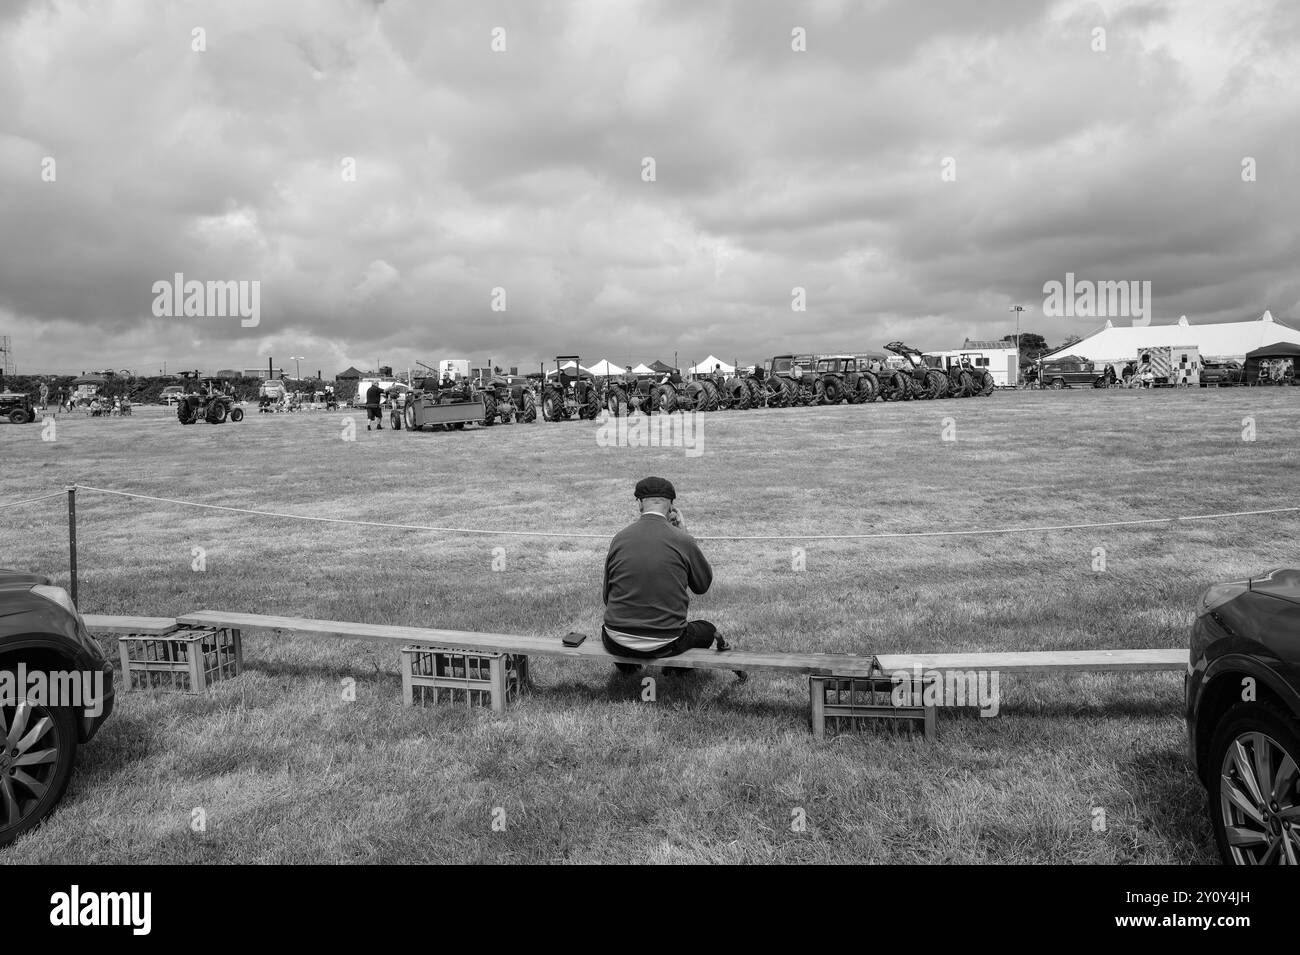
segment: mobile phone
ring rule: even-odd
[[[587,638],[587,634],[576,632],[570,632],[564,636],[562,641],[564,646],[569,647],[576,647],[581,645]]]

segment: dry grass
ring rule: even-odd
[[[402,709],[395,654],[387,648],[248,635],[246,674],[203,698],[131,693],[83,758],[64,807],[43,829],[4,854],[16,862],[656,861],[1211,862],[1203,794],[1185,768],[1178,675],[1003,680],[999,718],[941,711],[937,742],[880,732],[813,743],[806,729],[807,687],[795,679],[756,675],[740,686],[726,673],[659,679],[657,704],[639,703],[639,684],[592,663],[534,660],[538,689],[502,717],[452,708]],[[184,427],[158,409],[129,420],[64,419],[54,443],[41,442],[39,426],[0,428],[0,503],[75,482],[191,500],[373,521],[608,534],[633,517],[631,484],[649,472],[671,477],[696,535],[865,533],[1123,520],[1293,504],[1300,394],[1264,389],[1210,392],[1005,393],[986,400],[717,414],[705,418],[701,458],[677,450],[598,448],[593,424],[519,426],[448,434],[366,433],[344,443],[338,415],[251,416],[238,425]],[[694,604],[742,647],[865,652],[1183,646],[1195,594],[1209,582],[1294,562],[1294,515],[1188,524],[974,537],[705,544],[717,571],[714,591]],[[603,541],[435,535],[258,518],[80,493],[81,604],[85,612],[175,614],[203,607],[551,635],[598,626]],[[0,512],[0,563],[66,576],[66,532],[61,501]],[[189,831],[193,808],[206,809],[207,833]],[[207,549],[207,572],[190,571],[194,546]],[[791,546],[806,548],[806,571],[791,571]],[[1241,441],[1244,416],[1255,416],[1257,441]],[[943,417],[953,417],[958,441],[940,441]],[[357,680],[357,702],[343,702],[340,681]],[[1093,548],[1106,548],[1107,572],[1093,573]],[[505,547],[506,570],[492,572],[493,547]],[[794,809],[807,812],[807,832],[791,831]],[[1091,828],[1096,806],[1106,809],[1106,832]],[[491,830],[495,808],[505,809],[505,832]]]

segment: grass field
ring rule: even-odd
[[[403,709],[395,650],[371,645],[252,635],[245,635],[246,674],[203,697],[150,693],[119,694],[118,710],[83,756],[62,809],[0,862],[860,862],[1201,863],[1215,861],[1202,792],[1185,765],[1179,674],[1002,679],[999,716],[941,710],[937,740],[884,732],[811,740],[805,682],[756,673],[743,685],[727,673],[659,677],[657,703],[640,702],[640,683],[598,663],[533,660],[536,688],[503,716],[457,708]],[[650,473],[673,479],[689,530],[698,536],[809,535],[806,541],[706,542],[716,585],[692,606],[742,648],[866,652],[1185,646],[1194,598],[1207,583],[1295,562],[1296,515],[1070,531],[824,542],[815,535],[1077,524],[1294,505],[1300,395],[1286,388],[1227,391],[1000,393],[986,399],[706,415],[699,458],[675,449],[598,447],[594,423],[500,427],[447,434],[367,433],[343,441],[340,414],[251,415],[238,425],[182,427],[161,408],[126,419],[60,418],[55,442],[42,441],[41,425],[0,427],[0,503],[59,489],[68,482],[209,503],[352,520],[608,535],[635,517],[632,483]],[[166,615],[207,608],[518,633],[598,632],[604,541],[438,534],[290,521],[82,493],[78,495],[82,611]],[[0,565],[41,570],[67,581],[66,509],[59,499],[0,512]],[[193,547],[206,549],[206,571],[192,571]],[[792,546],[804,547],[806,570],[792,570]],[[206,832],[190,831],[194,809],[206,812]],[[356,680],[356,702],[343,701],[344,679]],[[504,547],[505,570],[491,570],[496,547]],[[948,416],[957,440],[940,440]],[[1257,438],[1242,440],[1248,415]]]

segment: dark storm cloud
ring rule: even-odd
[[[269,355],[307,354],[311,370],[461,356],[524,364],[567,350],[622,361],[713,353],[745,360],[791,348],[868,348],[899,336],[931,348],[1010,332],[1009,302],[1041,307],[1043,283],[1065,274],[1153,280],[1157,322],[1185,313],[1195,320],[1297,312],[1294,55],[1300,20],[1286,4],[911,3],[419,3],[415,2],[123,3],[6,4],[0,23],[0,326],[27,367],[253,366]],[[152,317],[152,284],[181,271],[189,278],[261,280],[263,322]],[[1025,325],[1056,339],[1088,329],[1028,313]],[[791,287],[808,289],[809,312],[790,312]],[[488,310],[495,286],[506,288],[508,311]],[[1259,181],[1241,181],[1244,156],[1259,162]],[[39,178],[45,156],[58,161],[56,183]],[[793,28],[807,30],[807,53],[791,51]],[[207,30],[207,52],[191,51],[193,28]],[[505,28],[506,53],[489,49],[494,27]],[[341,180],[343,157],[356,159],[356,182]],[[645,156],[657,162],[656,182],[640,179]],[[1106,29],[1106,52],[1090,49],[1094,28]],[[946,156],[956,161],[956,181],[939,176]]]

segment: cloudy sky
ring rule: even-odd
[[[1043,283],[1066,277],[1151,281],[1156,321],[1300,316],[1299,4],[1285,0],[1048,3],[1043,0],[516,2],[392,0],[2,0],[0,25],[0,334],[9,334],[20,371],[250,367],[304,355],[303,372],[461,357],[527,366],[566,352],[627,362],[717,355],[747,362],[784,351],[871,350],[896,337],[930,349],[1015,331],[1010,303],[1027,304],[1023,327],[1056,342],[1098,326],[1097,320],[1045,317]],[[154,283],[180,272],[189,280],[260,281],[260,324],[243,328],[238,318],[154,316]],[[793,288],[806,289],[806,311],[792,310]]]

